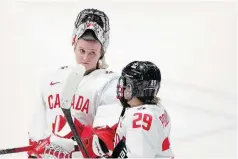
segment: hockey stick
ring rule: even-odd
[[[34,147],[35,146],[23,146],[25,147],[20,147],[14,148],[4,149],[0,150],[0,155],[8,154],[12,153],[16,153],[28,151],[32,150]]]
[[[122,139],[114,148],[112,155],[111,154],[110,158],[127,158],[126,153],[127,155],[127,150],[125,144],[125,143]],[[126,110],[126,107],[123,107],[123,108],[120,115],[117,125],[116,129],[116,131],[119,125],[122,120]],[[126,101],[122,101],[120,102],[124,102]]]
[[[72,119],[71,112],[70,110],[71,106],[72,99],[77,89],[77,88],[81,81],[85,73],[85,67],[81,65],[77,65],[77,66],[73,68],[72,72],[68,75],[67,80],[62,93],[61,98],[61,108],[69,125],[72,132],[78,145],[82,148],[83,153],[89,158],[89,156],[83,144],[81,139],[78,134],[76,128]]]

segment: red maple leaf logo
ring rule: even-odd
[[[88,23],[87,26],[88,27],[93,26],[93,24],[92,23]]]

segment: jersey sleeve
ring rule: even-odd
[[[122,105],[121,107],[120,102],[116,97],[116,88],[118,80],[118,76],[116,75],[112,75],[111,79],[105,84],[102,90],[98,99],[99,100],[98,103],[99,103],[94,121],[93,127],[94,126],[101,126],[105,125],[112,126],[116,123],[117,123],[122,109]]]
[[[34,112],[32,116],[32,120],[31,120],[29,125],[28,136],[30,140],[37,141],[45,138],[49,136],[49,134],[47,134],[47,123],[46,108],[46,104],[43,97],[45,84],[46,84],[46,80],[44,78],[41,82],[40,87],[40,91],[38,94],[36,98],[36,103],[34,108]]]
[[[104,86],[101,92],[100,91],[99,106],[101,106],[113,104],[118,102],[117,98],[116,97],[116,88],[118,80],[118,78],[115,74],[112,78],[111,76],[110,82],[109,80]]]

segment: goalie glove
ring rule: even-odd
[[[111,156],[112,152],[114,147],[113,142],[115,134],[115,130],[109,127],[110,126],[91,128],[93,127],[87,126],[86,125],[83,131],[81,137],[85,146],[90,157],[90,158],[103,157],[107,157]]]
[[[72,154],[75,153],[75,142],[71,139],[73,139],[73,134],[70,129],[65,118],[61,115],[56,118],[58,121],[59,126],[57,128],[54,123],[53,125],[53,129],[52,134],[48,137],[44,139],[37,141],[30,140],[30,145],[34,146],[32,150],[28,152],[28,158],[71,158]],[[73,116],[73,120],[77,130],[78,134],[81,135],[83,128],[84,130],[84,125],[79,121],[75,118]]]
[[[45,146],[49,144],[50,143],[49,138],[51,137],[48,137],[48,138],[40,140],[37,142],[30,139],[29,138],[29,143],[32,147],[33,145],[33,149],[27,152],[28,156],[28,159],[35,158],[42,158],[41,154],[45,151],[44,150]]]
[[[65,144],[67,144],[70,142],[72,143],[72,146],[73,148],[73,141],[70,141],[72,139],[65,139],[52,135],[44,139],[37,142],[32,142],[34,147],[31,151],[28,151],[28,158],[45,158],[43,159],[51,158],[55,159],[62,158],[71,158],[71,152],[72,152],[75,150],[72,148],[72,150],[70,151],[65,150],[62,146],[54,143],[59,143],[61,142]]]

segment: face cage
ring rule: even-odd
[[[124,86],[126,86],[126,82],[125,77],[121,76],[118,80],[117,89],[117,98],[120,99],[124,99],[124,92],[126,87]]]
[[[117,97],[120,101],[121,105],[125,108],[129,107],[131,106],[127,103],[128,99],[127,101],[124,96],[124,92],[126,87],[126,80],[124,76],[121,76],[118,81],[117,88]]]

